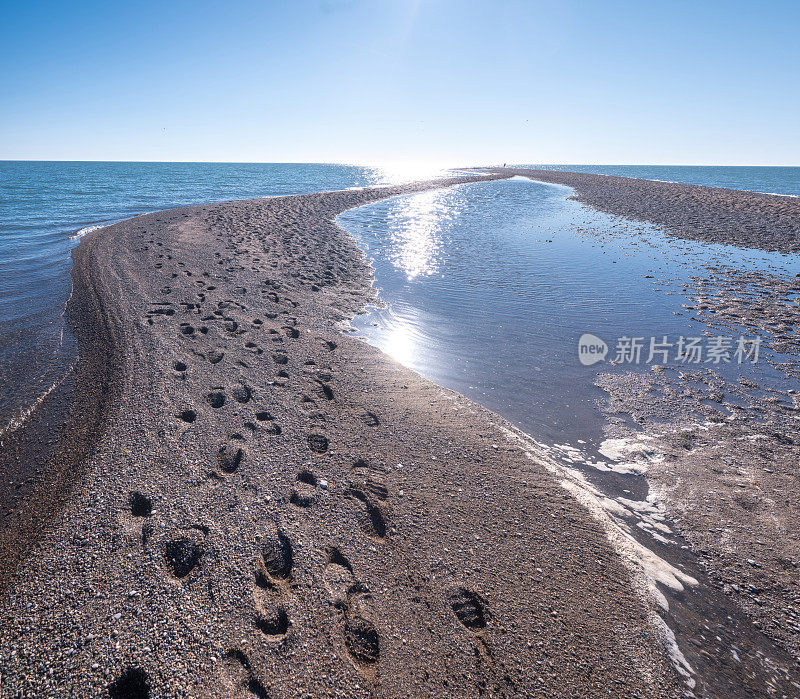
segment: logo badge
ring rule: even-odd
[[[580,363],[585,366],[591,366],[599,362],[604,361],[609,348],[602,339],[590,333],[584,333],[580,338],[578,342],[578,355]]]

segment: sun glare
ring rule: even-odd
[[[417,344],[414,337],[412,329],[406,325],[399,325],[391,330],[386,337],[382,348],[384,352],[401,364],[408,366],[413,362],[417,349]]]
[[[436,179],[448,176],[452,174],[443,163],[419,161],[395,161],[374,166],[373,168],[376,179],[376,184],[391,185],[422,180]]]

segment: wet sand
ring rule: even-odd
[[[647,447],[639,450],[652,490],[666,503],[672,517],[701,560],[714,586],[735,602],[769,636],[788,651],[797,663],[800,658],[800,557],[797,468],[800,458],[798,371],[800,367],[795,329],[799,311],[795,298],[800,286],[796,278],[716,267],[694,282],[696,303],[688,309],[715,331],[762,336],[764,347],[779,350],[788,360],[772,364],[785,375],[785,382],[770,387],[749,379],[727,380],[711,367],[687,367],[656,370],[649,375],[604,376],[600,383],[610,396],[603,410],[609,421],[608,435]]]
[[[764,347],[785,355],[780,362],[770,361],[786,378],[774,386],[748,380],[728,381],[710,366],[657,368],[648,372],[606,374],[597,383],[609,396],[600,408],[608,421],[606,435],[624,446],[619,459],[646,476],[645,488],[666,513],[667,521],[689,548],[703,579],[699,619],[679,620],[677,624],[702,630],[710,600],[723,610],[726,597],[774,644],[772,650],[739,623],[731,636],[710,624],[724,647],[715,650],[712,630],[698,646],[719,656],[732,669],[746,664],[744,645],[751,644],[752,663],[761,666],[783,689],[769,681],[764,691],[776,695],[798,692],[796,667],[800,660],[800,563],[797,466],[800,461],[798,378],[800,374],[800,351],[795,330],[800,322],[800,279],[719,265],[699,270],[687,291],[694,301],[685,311],[706,324],[709,334],[761,336]],[[519,175],[573,187],[576,199],[613,214],[663,225],[666,233],[688,239],[790,253],[800,250],[800,199],[705,187],[573,173],[501,169],[498,173]],[[685,556],[682,551],[670,550],[655,541],[648,546],[673,563]],[[698,667],[697,653],[689,646],[687,654]]]
[[[197,206],[138,217],[86,236],[74,254],[75,293],[70,308],[82,351],[68,413],[83,426],[83,436],[52,445],[53,464],[67,464],[48,511],[62,505],[55,517],[27,522],[38,535],[15,549],[3,522],[4,550],[26,551],[4,600],[0,630],[3,688],[12,696],[313,696],[575,695],[678,696],[684,687],[667,657],[642,580],[613,550],[607,531],[495,414],[418,376],[337,328],[374,298],[370,270],[355,244],[333,221],[342,211],[380,198],[477,179],[459,178],[415,185]],[[63,437],[77,434],[69,421]]]

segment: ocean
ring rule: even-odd
[[[545,169],[599,174],[674,182],[714,187],[719,187],[793,196],[800,196],[800,167],[719,166],[645,165],[554,165],[541,164],[519,166]]]
[[[559,330],[541,320],[552,316],[589,317],[585,290],[565,291],[564,281],[574,279],[566,261],[576,252],[566,235],[575,215],[594,217],[551,187],[515,183],[464,186],[447,193],[430,193],[378,203],[342,219],[377,261],[377,280],[392,313],[422,337],[455,332],[442,318],[484,315],[494,327],[449,344],[438,339],[429,349],[427,368],[408,356],[403,359],[423,373],[483,400],[531,429],[559,430],[569,420],[565,410],[559,418],[546,401],[529,405],[527,411],[539,418],[521,417],[506,408],[510,387],[518,384],[516,376],[485,362],[491,356],[509,366],[517,364],[536,393],[542,383],[529,379],[562,366]],[[139,163],[0,161],[0,378],[5,389],[0,395],[0,435],[20,423],[29,409],[65,376],[76,359],[76,347],[63,318],[71,287],[71,252],[84,233],[103,225],[143,213],[190,204],[378,185],[442,175],[443,171],[397,172],[371,167],[310,164]],[[597,166],[545,166],[548,167],[800,195],[800,168]],[[540,248],[543,231],[554,231],[559,253],[542,259]],[[586,399],[577,386],[565,399],[580,412]],[[615,278],[610,270],[591,274],[586,284],[604,284]],[[432,291],[422,287],[449,275],[449,282]],[[460,366],[457,380],[435,367]],[[531,342],[531,336],[541,332],[549,347]],[[468,353],[449,362],[451,352]],[[582,323],[570,320],[570,334]],[[594,218],[592,225],[604,225],[603,220]]]

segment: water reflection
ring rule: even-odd
[[[407,366],[413,363],[418,354],[418,347],[415,339],[413,327],[406,324],[398,324],[388,330],[382,341],[382,345],[381,349],[398,362]]]
[[[447,169],[438,163],[410,162],[395,162],[367,168],[370,172],[373,185],[391,185],[409,182],[447,177],[453,176],[453,172]]]
[[[434,190],[412,197],[400,199],[398,206],[390,212],[389,227],[391,234],[391,259],[394,265],[405,273],[407,280],[411,281],[418,277],[435,274],[439,270],[438,259],[444,241],[443,236],[445,225],[459,214],[448,203],[448,192]]]
[[[620,336],[700,336],[708,326],[685,311],[692,278],[703,265],[724,263],[746,269],[774,266],[777,273],[800,273],[799,264],[771,255],[670,240],[653,227],[620,221],[569,200],[567,190],[521,180],[473,184],[390,199],[346,212],[339,221],[355,235],[373,261],[381,298],[390,306],[353,321],[364,337],[401,363],[492,408],[540,438],[556,440],[600,438],[602,421],[595,404],[605,396],[594,384],[596,373],[609,368],[607,364],[586,368],[577,361],[576,342],[583,332],[592,332],[612,343]],[[786,378],[766,363],[753,368],[765,382]],[[737,374],[751,369],[735,367]]]

